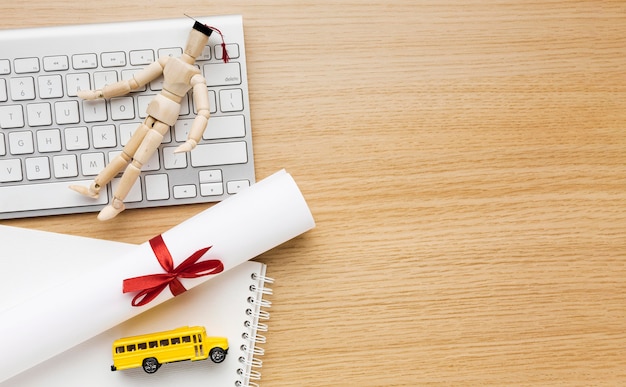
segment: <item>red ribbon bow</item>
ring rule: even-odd
[[[155,298],[168,286],[175,297],[187,290],[178,279],[181,278],[195,278],[213,274],[217,274],[223,271],[224,267],[220,260],[209,260],[197,262],[211,247],[207,247],[199,250],[194,253],[175,268],[173,266],[173,259],[160,234],[149,241],[153,251],[160,264],[167,273],[146,275],[123,280],[123,293],[134,292],[139,292],[132,300],[132,306],[142,306],[150,302]]]

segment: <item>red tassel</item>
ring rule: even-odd
[[[223,41],[221,45],[222,49],[222,54],[224,63],[228,63],[230,59],[230,58],[226,49],[226,45]]]
[[[222,41],[221,45],[222,51],[222,59],[224,63],[228,63],[230,59],[230,58],[226,49],[226,45],[224,37],[222,33],[219,29],[216,28],[211,26],[206,26],[209,28],[217,32],[220,36]]]

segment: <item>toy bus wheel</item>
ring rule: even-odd
[[[214,363],[220,363],[224,361],[226,356],[226,351],[223,349],[219,347],[215,347],[210,350],[209,355],[211,359]]]
[[[147,373],[150,374],[154,373],[159,369],[160,365],[156,358],[147,358],[143,360],[142,365],[143,370]]]

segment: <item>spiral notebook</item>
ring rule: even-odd
[[[272,304],[263,297],[272,293],[267,286],[273,281],[266,276],[266,266],[260,262],[248,261],[234,268],[79,345],[29,369],[0,384],[1,387],[60,386],[68,387],[89,385],[99,387],[196,385],[221,387],[226,386],[258,386],[263,349],[258,346],[266,341],[263,332],[267,330],[268,309]],[[5,310],[49,287],[97,266],[113,255],[125,253],[133,245],[0,225],[0,262],[4,273],[14,273],[0,283],[0,311]],[[110,368],[112,362],[111,347],[114,340],[124,337],[167,330],[187,326],[206,326],[207,335],[228,337],[229,350],[224,362],[217,364],[210,360],[177,362],[165,364],[154,374],[147,374],[140,368],[112,372]],[[37,349],[37,343],[31,343],[26,336],[23,343]],[[80,320],[81,316],[69,316],[70,319]],[[43,320],[40,328],[49,329]]]

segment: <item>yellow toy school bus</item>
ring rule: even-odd
[[[184,327],[172,330],[123,338],[115,341],[112,346],[113,364],[110,371],[122,370],[131,368],[142,367],[145,372],[151,374],[157,371],[162,364],[179,361],[189,360],[193,361],[209,359],[216,363],[221,363],[225,359],[228,349],[228,340],[223,337],[207,337],[205,328],[200,326]]]

